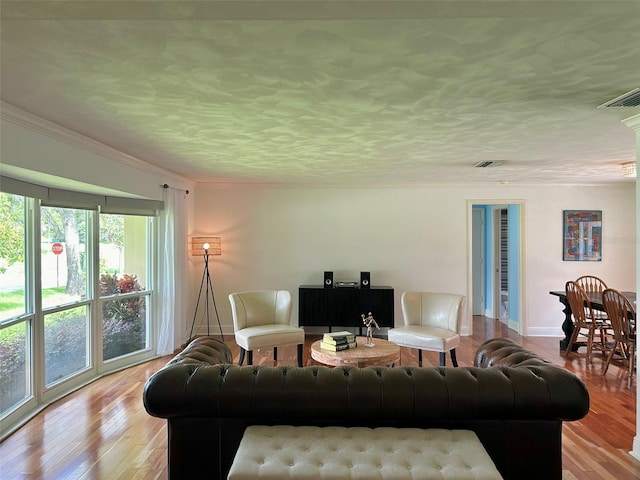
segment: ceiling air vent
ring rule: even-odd
[[[473,165],[474,168],[484,168],[503,165],[507,162],[503,160],[500,161],[480,161]]]
[[[633,107],[640,106],[640,88],[636,88],[628,92],[601,105],[597,108],[608,107]]]

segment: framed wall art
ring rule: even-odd
[[[563,210],[563,261],[602,261],[602,211],[598,210]]]

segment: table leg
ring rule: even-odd
[[[564,305],[563,311],[565,315],[565,318],[562,325],[562,329],[565,334],[565,338],[561,339],[559,343],[560,350],[566,350],[574,330],[574,327],[572,319],[572,314],[571,309],[566,298],[559,297],[559,301]],[[572,351],[577,351],[580,345],[574,344],[572,347]]]

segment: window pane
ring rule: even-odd
[[[147,302],[148,296],[136,296],[126,298],[103,301],[103,360],[108,360],[147,348]]]
[[[41,207],[41,236],[43,308],[64,304],[87,298],[87,274],[86,241],[88,221],[88,211],[54,207]]]
[[[0,379],[0,416],[12,409],[24,400],[31,396],[30,372],[28,368],[29,322],[22,322],[0,330]]]
[[[108,360],[144,349],[148,347],[148,295],[131,295],[132,293],[144,291],[148,288],[146,284],[148,251],[148,232],[149,218],[141,216],[100,214],[100,292],[102,297],[107,297],[102,302],[103,328],[103,359]]]
[[[89,315],[87,306],[81,306],[46,315],[44,320],[45,350],[45,384],[49,386],[59,380],[88,367],[88,347]]]
[[[24,197],[0,192],[0,317],[1,321],[26,313],[25,296],[25,204]]]

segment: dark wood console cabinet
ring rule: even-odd
[[[389,286],[373,286],[367,289],[348,287],[325,288],[321,285],[301,285],[299,289],[299,313],[298,317],[300,326],[347,327],[363,327],[361,313],[367,315],[370,311],[380,327],[394,327],[394,289]]]

